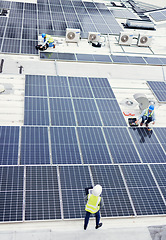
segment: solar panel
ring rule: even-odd
[[[38,52],[35,47],[38,43],[37,39],[36,41],[30,40],[22,40],[21,43],[21,53],[26,54],[37,54]]]
[[[112,90],[111,86],[110,86],[107,78],[89,78],[89,79],[94,95],[95,98],[115,98],[115,96]]]
[[[157,22],[161,21],[165,21],[166,19],[166,17],[163,13],[163,11],[158,12],[160,11],[155,12],[157,11],[150,13],[149,15]]]
[[[157,180],[158,185],[161,187],[166,187],[166,177],[165,179],[166,173],[166,165],[164,164],[151,164],[150,167],[152,170],[156,180]]]
[[[100,126],[102,125],[99,114],[98,113],[96,105],[94,99],[73,99],[74,106],[78,123],[79,126]]]
[[[69,86],[68,88],[67,78],[62,76],[49,76],[47,77],[48,87],[49,97],[70,97]]]
[[[145,61],[149,64],[154,65],[162,65],[162,63],[159,58],[147,57],[143,57]]]
[[[144,128],[136,128],[131,129],[131,127],[129,130],[134,141],[137,149],[144,163],[159,163],[165,162],[165,154],[159,143],[157,139],[153,133],[153,131],[148,131],[148,129]]]
[[[165,151],[166,151],[166,128],[156,128],[154,129],[156,136],[157,134],[157,136]]]
[[[52,162],[55,164],[81,164],[81,160],[79,150],[78,144],[76,136],[75,128],[61,127],[57,128],[55,127],[51,127],[50,130],[51,140],[52,158]]]
[[[130,63],[127,57],[125,56],[121,56],[111,55],[112,61],[115,63]]]
[[[166,208],[163,206],[165,205],[157,187],[150,172],[150,171],[146,165],[137,165],[129,166],[125,165],[127,166],[122,166],[122,170],[127,183],[132,200],[136,211],[137,215],[145,215],[162,214],[166,213]]]
[[[97,127],[79,127],[77,128],[78,134],[83,160],[84,164],[103,164],[112,163],[110,157],[102,132],[101,128]]]
[[[159,102],[166,102],[166,86],[165,82],[157,81],[147,81],[148,84],[151,89],[155,95]]]
[[[71,91],[72,97],[76,97],[89,98],[93,98],[93,96],[92,92],[90,88],[90,85],[87,78],[81,77],[70,77],[68,78]]]
[[[23,219],[23,185],[24,173],[24,169],[23,167],[13,166],[7,166],[3,167],[0,167],[0,204],[1,202],[0,211],[0,222],[13,221],[22,221]]]
[[[62,198],[63,207],[64,219],[71,218],[83,218],[85,214],[85,199],[84,201],[85,195],[85,188],[88,187],[92,186],[92,184],[88,168],[88,166],[60,166],[59,169],[60,173]]]
[[[46,98],[28,97],[25,97],[24,104],[24,125],[49,125],[49,118],[48,103],[48,99]]]
[[[126,128],[104,128],[104,131],[112,157],[114,163],[140,163],[140,160],[135,148],[130,137],[128,132]]]
[[[94,59],[92,54],[76,54],[77,60],[80,61],[90,61],[91,62],[92,61],[93,63]]]
[[[47,127],[22,127],[21,140],[21,164],[25,165],[32,164],[50,164],[49,149],[48,135],[48,131]]]
[[[19,140],[19,127],[17,126],[0,126],[0,165],[17,165],[18,163],[18,158]]]
[[[143,57],[137,57],[127,56],[128,59],[130,63],[135,64],[146,64],[146,63]]]
[[[76,124],[73,107],[72,104],[71,99],[63,98],[49,98],[50,105],[51,119],[51,125],[62,126],[75,126]]]
[[[4,38],[3,44],[2,47],[2,52],[13,53],[19,53],[20,51],[20,42],[22,42],[18,39],[12,39]]]
[[[117,112],[121,112],[121,110],[118,103],[116,99],[96,99],[96,102],[98,106],[100,112],[101,111],[106,111]]]
[[[94,54],[93,57],[95,62],[112,62],[109,56],[107,55],[100,55]]]
[[[25,216],[25,220],[35,220],[56,219],[61,219],[61,216],[60,203],[58,185],[57,174],[57,170],[55,166],[29,166],[27,167],[26,178],[26,203]]]
[[[26,75],[25,78],[25,96],[42,96],[40,97],[44,96],[47,97],[46,79],[46,77],[42,75]]]

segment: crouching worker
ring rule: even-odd
[[[145,122],[147,128],[149,126],[147,125],[151,122],[153,122],[154,125],[155,123],[155,119],[154,106],[152,105],[150,105],[149,108],[145,109],[141,114],[138,119],[135,123],[139,123],[138,122],[142,117],[142,120],[140,124],[141,127],[144,123]],[[145,121],[146,119],[146,123]]]
[[[39,47],[43,50],[45,50],[49,47],[51,47],[55,48],[54,39],[49,35],[44,33],[43,32],[42,37],[44,41],[43,45],[42,45]]]
[[[98,222],[100,222],[100,207],[104,206],[102,197],[100,197],[100,195],[102,191],[102,187],[99,185],[97,185],[93,187],[92,192],[87,195],[86,195],[85,199],[87,202],[85,209],[86,213],[85,219],[84,222],[84,229],[85,231],[88,225],[89,219],[91,214],[95,214],[96,220],[96,229],[100,228],[102,225],[103,224]]]

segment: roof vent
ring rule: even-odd
[[[134,94],[133,96],[135,100],[139,103],[139,107],[141,111],[142,111],[147,108],[148,108],[149,104],[149,101],[145,94],[137,93],[138,94]]]
[[[153,22],[140,20],[132,19],[127,19],[126,24],[127,27],[132,28],[147,29],[149,29],[154,30],[155,28],[155,24]]]

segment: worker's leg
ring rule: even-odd
[[[86,210],[86,214],[84,222],[84,230],[86,230],[86,228],[87,228],[90,216],[91,213],[87,211]]]
[[[99,211],[95,213],[96,221],[96,226],[98,226],[100,221],[100,211]]]
[[[142,116],[142,122],[139,124],[142,126],[144,122],[147,118],[147,116]]]
[[[49,43],[49,47],[53,47],[54,49],[55,45],[54,42],[50,42],[52,43]]]
[[[148,124],[152,121],[152,117],[148,117],[146,123],[147,128],[148,126]]]

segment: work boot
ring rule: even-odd
[[[55,48],[55,44],[54,43],[53,48]]]
[[[97,229],[101,227],[102,225],[102,223],[99,223],[98,226],[94,227]]]
[[[143,124],[143,122],[141,122],[140,125],[141,127]]]
[[[148,123],[146,123],[146,127],[148,127]]]

